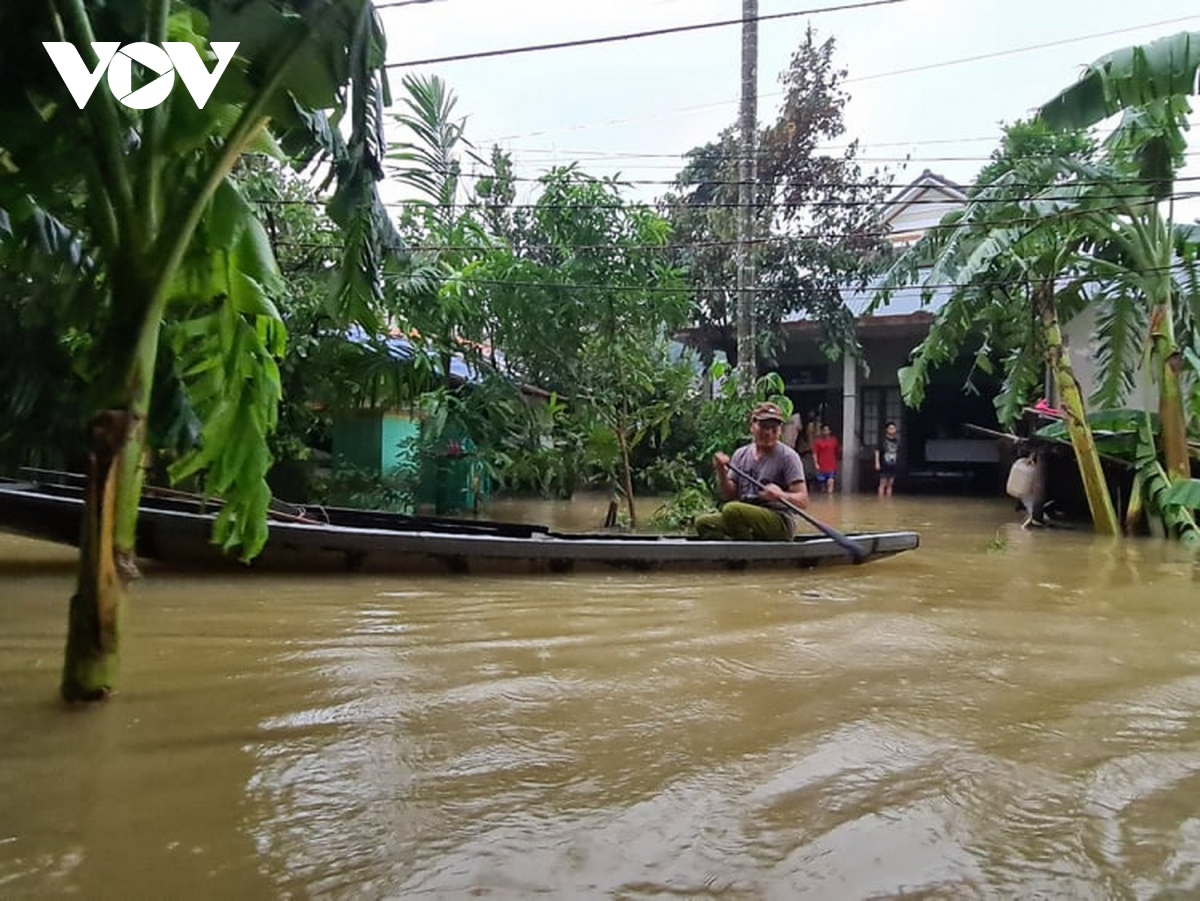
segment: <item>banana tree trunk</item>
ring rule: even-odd
[[[136,576],[136,524],[142,489],[147,417],[161,325],[159,303],[152,301],[139,329],[124,393],[129,398],[128,409],[102,411],[90,425],[87,483],[82,526],[80,564],[76,591],[69,603],[68,632],[60,695],[68,702],[104,700],[113,690],[118,669],[122,618],[130,583]]]
[[[1124,519],[1124,527],[1126,534],[1132,535],[1143,514],[1145,496],[1143,482],[1141,475],[1135,472],[1131,489],[1130,496]]]
[[[1171,305],[1167,303],[1156,305],[1152,314],[1150,326],[1151,354],[1160,364],[1159,409],[1161,428],[1161,444],[1166,472],[1171,481],[1190,479],[1190,463],[1187,440],[1186,417],[1181,386],[1181,375],[1183,368],[1183,358],[1175,344]]]
[[[80,565],[76,593],[70,598],[67,642],[61,688],[62,697],[69,702],[101,700],[113,690],[119,662],[120,623],[130,581],[137,574],[133,562],[133,547],[123,547],[117,540],[118,502],[122,469],[120,462],[134,432],[132,417],[127,411],[111,410],[98,414],[90,425],[90,446],[81,539]]]
[[[1048,280],[1035,285],[1033,297],[1044,331],[1047,348],[1047,357],[1059,396],[1059,401],[1083,482],[1095,530],[1100,534],[1116,536],[1120,534],[1119,522],[1109,492],[1092,432],[1088,423],[1082,393],[1069,359],[1069,354],[1063,342],[1054,299],[1054,283]]]

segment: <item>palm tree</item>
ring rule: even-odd
[[[277,362],[286,336],[272,299],[280,284],[266,233],[230,174],[242,154],[263,151],[306,165],[324,155],[338,184],[329,210],[346,232],[346,253],[334,297],[350,318],[372,320],[381,296],[377,271],[397,244],[375,190],[382,154],[383,34],[368,0],[331,0],[323,3],[151,0],[120,4],[63,0],[0,7],[0,75],[13,89],[0,96],[0,218],[15,237],[9,244],[44,254],[79,247],[78,286],[65,305],[64,327],[84,325],[90,330],[75,350],[77,369],[86,373],[93,416],[88,429],[88,477],[78,587],[71,601],[62,693],[67,700],[97,700],[112,691],[118,659],[121,613],[134,570],[136,525],[159,345],[168,341],[176,373],[202,427],[198,444],[171,471],[176,480],[204,473],[205,491],[226,498],[214,530],[214,540],[251,558],[266,542],[268,435],[274,427],[280,384]],[[214,67],[211,41],[238,41],[237,53],[203,108],[178,89],[151,110],[131,110],[101,85],[81,109],[71,97],[41,43],[64,40],[76,46],[90,71],[98,65],[93,41],[161,43],[168,40],[192,43]],[[349,109],[352,128],[346,140],[326,113]]]

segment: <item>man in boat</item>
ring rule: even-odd
[[[753,442],[737,449],[732,457],[720,451],[713,459],[719,494],[725,502],[720,511],[696,517],[695,524],[698,537],[708,539],[763,540],[791,540],[795,533],[797,515],[789,506],[808,508],[808,494],[802,462],[794,449],[779,442],[784,417],[779,407],[772,403],[761,403],[750,414],[750,426]]]

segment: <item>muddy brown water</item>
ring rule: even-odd
[[[72,573],[71,551],[0,535],[0,898],[700,898],[1151,898],[1200,896],[1200,579],[1181,549],[1148,541],[1115,543],[1080,532],[1021,532],[1018,516],[1004,500],[818,498],[812,511],[841,528],[918,528],[921,550],[866,566],[796,573],[612,574],[520,578],[156,574],[138,584],[128,619],[120,692],[104,705],[67,711],[55,699]],[[492,513],[571,527],[596,525],[604,508],[588,505],[499,505]]]

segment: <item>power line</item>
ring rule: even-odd
[[[584,290],[632,292],[650,295],[684,295],[705,294],[734,295],[743,290],[752,290],[759,294],[790,290],[790,287],[777,286],[761,282],[753,289],[740,289],[735,286],[712,286],[684,284],[677,288],[640,284],[632,285],[560,282],[544,282],[532,280],[507,280],[452,276],[446,281],[461,284],[500,287],[575,291]],[[955,283],[915,283],[902,285],[890,290],[893,294],[904,291],[948,290],[962,288],[1025,287],[1037,279],[997,279],[983,282],[972,282],[966,285]],[[1063,281],[1079,284],[1106,283],[1118,280],[1108,276],[1092,276],[1083,278],[1064,278]],[[1139,268],[1133,271],[1140,275],[1174,271],[1174,266]],[[845,293],[879,293],[882,289],[878,286],[867,286],[861,290],[845,287]]]
[[[865,75],[846,79],[846,83],[854,83],[926,71],[1012,55],[1076,43],[1097,38],[1113,36],[1147,28],[1158,27],[1199,19],[1200,15],[1190,15],[1172,19],[1075,37],[1062,39],[1000,51],[997,51],[933,63]]]
[[[623,160],[627,157],[630,167],[638,169],[665,169],[679,171],[692,163],[691,151],[680,154],[670,153],[614,154],[613,159]],[[864,155],[847,158],[851,162],[904,163],[960,162],[992,162],[994,157],[981,155],[952,155],[930,156],[909,154],[902,156]],[[734,162],[742,158],[741,153],[722,153],[701,155],[695,158]],[[531,166],[554,166],[554,159],[525,160],[523,164]],[[598,155],[571,161],[580,163],[602,163],[610,160]],[[679,163],[637,162],[640,158],[655,159],[680,159]],[[1200,156],[1200,150],[1189,150],[1180,155],[1186,157]],[[1049,154],[1040,155],[1030,154],[1027,159],[1049,158]],[[559,155],[569,158],[575,151],[564,151]],[[757,155],[760,159],[770,151],[759,151]],[[998,134],[993,140],[1000,141],[1003,136]],[[827,148],[832,151],[843,150],[847,148]],[[876,145],[867,146],[901,146],[905,145]],[[818,158],[831,159],[836,157],[824,156]],[[551,155],[552,151],[537,151]],[[951,141],[926,143],[953,143]],[[525,153],[519,150],[515,154]]]
[[[599,243],[565,244],[521,243],[515,248],[521,252],[560,250],[558,251],[652,251],[676,253],[708,248],[737,247],[740,241],[732,239],[717,239],[660,244],[603,242]],[[904,231],[864,230],[849,232],[830,232],[817,235],[795,234],[783,234],[751,239],[748,243],[761,246],[799,244],[813,240],[884,240],[897,234],[908,234]],[[473,248],[454,245],[412,242],[409,249],[424,252],[440,252],[493,249],[486,247]],[[275,246],[314,249],[338,250],[340,245],[317,242],[291,241],[284,239],[275,242]],[[997,224],[997,228],[1021,227],[1046,222],[1048,217],[1014,217]],[[953,231],[968,227],[958,223],[934,223],[920,229],[922,235],[942,231]],[[1115,207],[1094,207],[1077,211],[1065,211],[1060,218],[1077,218],[1091,213],[1110,211]],[[1200,196],[1200,192],[1185,192],[1173,195],[1173,199],[1187,199]]]
[[[996,161],[993,156],[967,155],[923,156],[856,156],[847,158],[847,162],[890,163],[907,163],[918,164],[944,162],[972,162],[987,163]],[[691,163],[685,161],[679,164],[630,162],[630,167],[640,170],[659,169],[680,172]],[[706,158],[733,163],[741,159],[741,153],[715,154]],[[553,168],[567,164],[546,160],[528,161],[527,165],[539,165]],[[486,174],[479,174],[474,170],[470,172],[458,172],[461,177],[482,178],[492,177]],[[541,180],[541,176],[514,176],[512,180],[537,182]],[[1052,154],[1028,154],[1024,159],[1053,159]],[[674,179],[639,182],[643,184],[676,184]],[[1182,152],[1184,158],[1200,157],[1200,150]],[[598,158],[571,161],[579,163],[604,162]],[[617,182],[625,184],[635,184],[640,183],[616,177]],[[708,179],[702,179],[695,184],[723,183]],[[842,159],[838,157],[821,156],[816,159]],[[674,157],[674,154],[662,154],[663,157]]]
[[[506,203],[470,202],[443,204],[417,199],[400,201],[385,201],[381,204],[386,207],[407,208],[414,206],[437,209],[464,210],[501,210],[572,209],[600,210],[604,209],[647,210],[660,210],[667,204],[661,203],[623,202],[605,203]],[[950,204],[1006,204],[1037,200],[1048,202],[1077,200],[1071,195],[1031,194],[1005,198],[976,198],[965,201],[932,198],[926,199],[919,198],[906,202],[905,206],[938,206]],[[823,208],[853,208],[886,206],[887,202],[874,199],[847,201],[831,200],[806,202],[800,206]],[[321,200],[279,199],[255,199],[251,201],[264,205],[293,205],[324,206],[326,202]],[[677,204],[690,210],[739,208],[741,204],[731,201],[713,201],[701,203],[683,203]],[[1089,195],[1089,200],[1128,200],[1135,199],[1124,193]],[[758,210],[784,209],[791,205],[781,201],[770,201],[754,204]],[[1200,191],[1174,192],[1161,199],[1191,199],[1200,195]],[[1174,179],[1178,182],[1200,181],[1200,175]],[[1067,189],[1073,187],[1073,182],[1049,187]],[[1087,183],[1096,186],[1110,183],[1103,181]],[[1096,207],[1092,210],[1114,209],[1118,207]]]
[[[545,283],[531,280],[523,281],[511,281],[470,277],[447,279],[458,283],[506,287],[539,287],[551,290],[603,290],[632,291],[642,293],[688,294],[703,293],[736,294],[743,290],[753,291],[760,294],[775,291],[787,291],[791,288],[761,283],[755,288],[740,289],[735,286],[699,286],[685,285],[679,288],[673,288],[639,285],[620,285],[565,283]],[[907,284],[891,289],[892,293],[908,290],[945,290],[961,288],[1024,287],[1038,279],[999,279],[985,282],[972,282],[967,285],[952,283],[939,284],[921,283]],[[1064,278],[1064,281],[1078,284],[1111,282],[1117,280],[1106,276],[1093,276],[1084,278]],[[1138,275],[1173,271],[1174,267],[1148,267],[1135,270]],[[867,286],[863,290],[878,294],[882,289],[877,286]],[[851,288],[847,288],[845,293],[863,293]]]
[[[621,186],[665,186],[683,189],[703,187],[740,187],[744,182],[737,179],[715,178],[700,178],[690,181],[681,182],[676,179],[629,179],[615,176],[610,179],[589,176],[585,183],[611,183]],[[1041,190],[1069,186],[1073,187],[1118,184],[1124,185],[1157,184],[1161,179],[1129,177],[1097,180],[1081,179],[1058,185],[1042,185],[1031,183],[1009,183],[1005,187]],[[805,186],[814,188],[827,187],[837,187],[869,189],[894,187],[876,182],[846,181],[805,181]],[[495,175],[486,173],[439,170],[428,170],[438,175],[472,179],[476,181],[495,179]],[[543,183],[545,176],[506,176],[504,180],[520,183]],[[987,187],[989,183],[953,183],[955,187],[965,192],[980,187]],[[1185,182],[1198,179],[1193,175],[1174,178],[1173,182]],[[760,179],[745,183],[771,187],[769,182]],[[1052,155],[1031,156],[1022,159],[1055,159]],[[982,161],[992,161],[992,157],[974,158],[959,157],[958,160],[975,159]],[[1185,156],[1200,156],[1200,151],[1195,151]],[[934,158],[925,158],[921,161],[930,161]],[[401,167],[388,167],[404,171]],[[853,158],[857,161],[865,158]]]
[[[813,8],[788,12],[762,15],[748,19],[742,18],[635,32],[591,38],[474,52],[385,64],[385,68],[401,68],[553,50],[625,41],[687,32],[742,25],[747,21],[759,22],[902,3],[908,0],[864,0],[864,2]]]
[[[438,2],[442,0],[392,0],[392,2],[375,3],[374,8],[378,10],[416,5],[420,5]]]
[[[537,154],[586,157],[585,161],[607,159],[639,159],[656,158],[685,160],[700,148],[676,153],[660,152],[612,151],[581,149],[524,147],[507,152],[523,155]],[[870,142],[865,146],[872,147],[896,147],[975,143],[986,141],[996,141],[1003,137],[1002,132],[993,135],[965,138],[926,139],[906,141]],[[844,151],[848,145],[817,145],[814,150],[828,152]],[[721,154],[719,158],[736,158],[735,154]],[[757,151],[761,154],[768,151]]]
[[[865,81],[958,65],[985,59],[995,58],[1121,34],[1194,20],[1200,17],[1194,15],[1130,26],[1125,28],[1083,35],[1032,45],[1026,45],[974,56],[942,61],[888,72],[876,73],[846,79],[846,83]],[[479,143],[489,144],[529,137],[535,137],[566,130],[570,131],[612,126],[657,119],[663,116],[736,105],[740,100],[732,99],[674,108],[643,116],[614,119],[598,123],[584,123],[557,129],[544,130],[496,137]],[[772,91],[759,94],[758,99],[784,97],[785,91]]]

